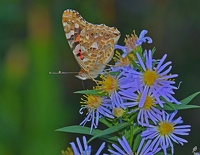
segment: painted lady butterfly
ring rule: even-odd
[[[76,59],[81,68],[81,69],[77,77],[83,80],[88,79],[93,79],[97,77],[103,70],[106,66],[107,63],[112,59],[114,52],[114,46],[117,42],[118,41],[120,36],[120,32],[115,28],[113,27],[109,27],[103,24],[96,25],[94,24],[89,23],[82,18],[79,13],[74,10],[67,9],[69,10],[65,10],[62,17],[62,21],[66,37],[68,41],[70,48],[71,48]]]

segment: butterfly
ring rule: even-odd
[[[63,12],[62,19],[63,28],[70,47],[73,52],[74,56],[78,63],[81,69],[77,76],[78,78],[83,80],[96,78],[101,73],[112,58],[114,54],[114,47],[115,45],[118,41],[120,37],[120,33],[117,29],[113,27],[109,27],[103,24],[92,24],[86,21],[77,11],[69,9],[68,9]]]

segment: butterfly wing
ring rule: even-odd
[[[67,9],[69,10],[64,11],[62,18],[62,21],[66,37],[75,57],[77,61],[81,68],[81,70],[79,73],[77,77],[83,80],[90,78],[96,78],[103,70],[104,69],[106,64],[110,61],[113,56],[114,52],[114,46],[117,42],[120,36],[120,33],[116,28],[112,27],[112,28],[107,26],[103,24],[99,25],[92,24],[87,22],[81,17],[79,13],[73,10]]]
[[[72,50],[75,57],[77,61],[79,61],[78,57],[80,57],[80,35],[81,31],[85,28],[86,24],[86,21],[82,18],[80,14],[74,10],[68,9],[63,12],[62,21],[66,38],[68,41],[69,45]]]
[[[112,59],[114,52],[114,46],[117,42],[120,36],[120,32],[115,28],[113,27],[109,27],[103,24],[99,25],[89,24],[85,25],[87,26],[81,31],[80,38],[80,42],[82,54],[84,58],[84,61],[82,61],[82,65],[84,70],[87,71],[90,77],[95,78],[102,72],[105,67],[106,64]]]

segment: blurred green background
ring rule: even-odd
[[[60,150],[68,146],[68,142],[74,140],[74,135],[57,132],[55,130],[65,126],[78,124],[83,118],[79,115],[78,111],[80,107],[79,102],[81,96],[72,92],[83,89],[82,81],[74,77],[74,74],[66,75],[49,75],[48,71],[79,71],[79,67],[75,60],[64,35],[61,19],[63,11],[69,8],[77,10],[86,20],[92,23],[103,23],[107,25],[117,27],[122,33],[119,44],[123,45],[124,38],[126,34],[131,34],[134,29],[139,36],[141,30],[146,29],[150,32],[148,34],[153,40],[153,44],[146,47],[151,48],[156,46],[156,50],[155,58],[161,58],[165,53],[169,54],[167,60],[173,61],[173,72],[178,74],[177,83],[182,82],[180,89],[176,93],[177,100],[180,100],[193,93],[200,90],[200,0],[195,0],[191,1],[187,0],[112,0],[73,0],[45,1],[37,0],[33,1],[17,0],[0,0],[0,155],[56,155],[60,154]],[[197,145],[200,150],[200,109],[181,111],[185,124],[192,124],[192,130],[189,136],[185,138],[190,142],[183,146],[178,146],[175,150],[175,155],[187,155],[192,154],[192,148]],[[200,97],[196,97],[191,104],[200,105]],[[84,84],[85,88],[90,87],[95,84],[87,80]]]

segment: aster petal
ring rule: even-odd
[[[144,103],[146,99],[148,91],[148,87],[146,85],[142,93],[142,95],[140,99],[139,106],[141,109],[144,105]]]
[[[177,74],[173,74],[171,75],[163,76],[158,79],[169,79],[174,78],[179,76]],[[174,84],[176,82],[172,82],[170,80],[169,83]],[[168,81],[167,81],[167,82],[168,82]]]
[[[190,125],[184,125],[180,126],[176,126],[175,129],[190,128],[192,126]]]
[[[132,151],[127,141],[124,136],[122,138],[123,142],[122,140],[120,144],[123,144],[122,147],[123,145],[127,153],[133,152]],[[120,142],[120,141],[119,140],[119,142]]]
[[[114,47],[115,49],[119,49],[123,51],[125,54],[127,51],[127,47],[126,46],[116,45]]]
[[[81,143],[79,138],[77,136],[76,141],[76,142],[78,146],[77,148],[74,142],[72,142],[70,143],[71,147],[73,150],[74,155],[81,155],[79,154],[84,155],[91,155],[91,151],[92,149],[90,145],[88,147],[87,141],[85,136],[83,136],[83,146]],[[105,142],[103,143],[102,144],[98,150],[95,155],[99,155],[105,146]]]
[[[89,113],[86,117],[80,124],[81,125],[83,125],[84,126],[88,120],[89,121],[90,121],[91,113]]]
[[[156,138],[152,140],[151,145],[151,146],[153,149],[157,149],[159,147],[160,141],[160,137],[156,137]]]
[[[136,53],[136,55],[140,64],[144,71],[146,71],[146,68],[142,60],[142,59],[138,53]]]
[[[183,143],[187,143],[188,141],[175,135],[176,134],[171,134],[170,138],[174,137],[172,138],[176,139],[177,143],[181,143],[179,144],[183,145]]]
[[[165,69],[165,68],[173,62],[170,61],[161,66],[159,67],[161,68],[157,69],[157,73],[159,73]]]
[[[80,142],[80,140],[77,136],[76,141],[78,145],[78,149],[79,147],[80,152],[83,152],[83,150],[82,146]],[[85,147],[85,151],[87,148],[88,147]],[[85,138],[84,136],[83,139]]]
[[[124,153],[119,152],[121,153],[119,153],[110,149],[108,149],[109,152],[114,155],[122,155]],[[107,154],[106,153],[106,155],[107,155]]]
[[[152,71],[152,55],[150,49],[148,53],[147,51],[146,60],[146,65],[148,69]]]
[[[96,126],[98,126],[99,118],[99,108],[96,109],[96,113],[95,122]]]
[[[147,30],[143,30],[140,34],[138,39],[136,41],[136,46],[140,46],[141,44],[146,42],[150,44],[151,42],[152,44],[152,39],[151,38],[146,36],[145,38],[145,35],[149,32]]]
[[[172,68],[172,66],[169,66],[169,68],[163,72],[158,75],[163,77],[162,78],[164,77],[162,76],[164,76],[170,72]]]
[[[168,141],[168,145],[170,145],[171,149],[171,153],[174,154],[174,147],[170,138],[167,136],[166,139]]]
[[[117,146],[115,144],[112,145],[113,147],[114,148],[120,153],[123,154],[125,154],[125,152]]]
[[[101,151],[103,150],[105,146],[105,142],[103,143],[102,143],[97,152],[95,155],[100,155]]]
[[[84,149],[87,150],[88,147],[86,137],[84,135],[83,138]],[[81,147],[80,140],[78,145],[80,145]]]
[[[189,133],[187,133],[191,130],[189,129],[175,129],[173,133],[179,135],[189,135]]]
[[[177,110],[173,112],[170,116],[169,120],[167,121],[171,121],[169,122],[173,121],[174,118],[178,111]],[[181,117],[180,117],[175,121],[174,119],[174,122],[180,121],[181,119]]]
[[[91,122],[90,133],[92,133],[93,126],[94,128],[96,126],[94,122],[95,118],[95,114],[93,110],[92,113],[92,118]]]
[[[156,68],[157,71],[161,66],[165,60],[167,56],[167,54],[165,54],[161,59],[158,64]]]
[[[74,154],[80,154],[77,149],[75,145],[76,144],[72,142],[71,144],[70,142],[71,147],[73,150]]]

